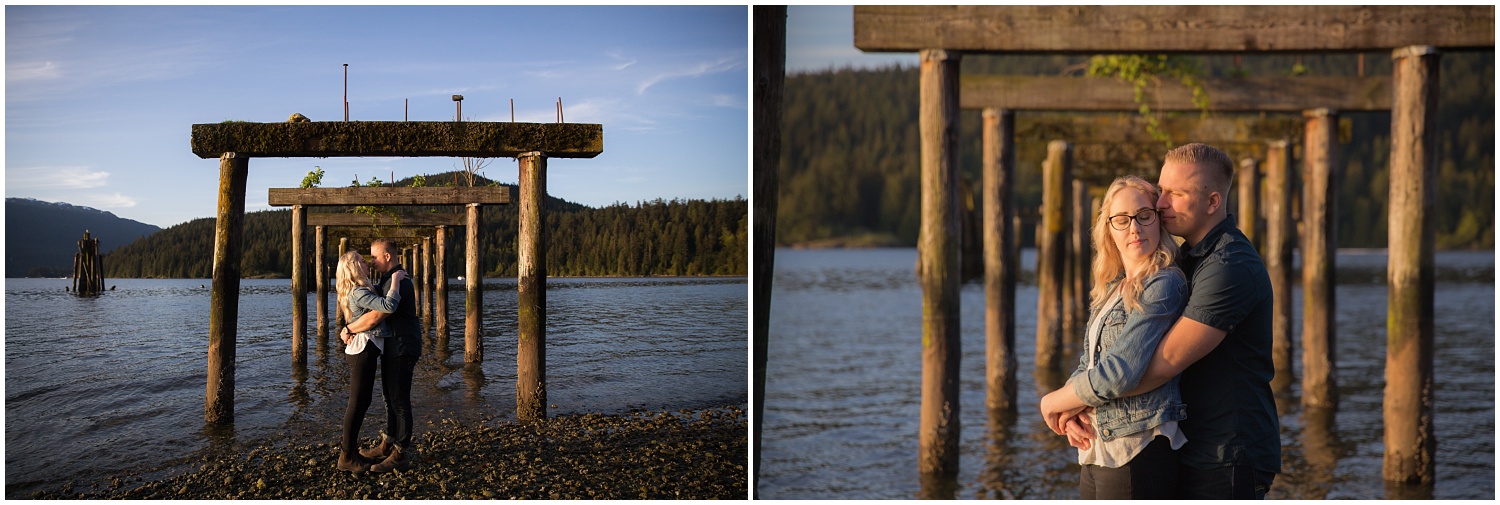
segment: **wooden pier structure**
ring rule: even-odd
[[[235,355],[246,184],[249,159],[257,157],[362,157],[367,156],[517,158],[521,166],[521,222],[543,222],[541,202],[546,193],[544,172],[547,158],[593,158],[603,151],[603,127],[599,124],[460,122],[341,122],[260,123],[234,122],[192,125],[191,145],[194,155],[221,160],[209,326],[209,355],[204,417],[209,424],[233,423]],[[545,239],[539,227],[522,225],[519,259],[520,321],[518,335],[517,418],[525,421],[545,418]],[[393,188],[329,188],[321,190],[320,204],[353,205],[379,204],[438,205],[429,201],[400,200],[419,193],[389,191]],[[478,255],[479,204],[463,202],[459,188],[429,188],[448,192],[451,198],[442,205],[467,205],[468,255]],[[476,261],[467,262],[468,299],[477,302],[483,278]],[[470,331],[476,335],[471,342],[479,343],[479,324],[466,326],[466,360]],[[478,303],[468,307],[469,321],[478,321]]]
[[[75,254],[72,273],[72,292],[76,295],[87,296],[96,295],[104,291],[104,278],[102,260],[99,254],[99,238],[91,238],[90,232],[86,230],[83,235],[83,239],[78,242],[78,250]]]
[[[1128,87],[1107,79],[1016,78],[1000,79],[957,78],[961,54],[1236,53],[1391,51],[1396,71],[1388,82],[1379,78],[1231,83],[1209,81],[1208,89],[1225,88],[1214,96],[1213,110],[1282,111],[1304,114],[1304,204],[1319,199],[1303,216],[1304,314],[1304,385],[1320,391],[1333,387],[1332,272],[1337,202],[1325,196],[1337,187],[1338,169],[1331,131],[1340,110],[1392,110],[1389,305],[1384,477],[1393,482],[1433,482],[1435,444],[1432,420],[1432,331],[1434,222],[1431,211],[1436,160],[1436,96],[1440,50],[1494,48],[1493,6],[857,6],[854,11],[854,46],[868,52],[916,52],[920,54],[919,126],[921,139],[922,220],[919,259],[923,296],[923,376],[918,465],[922,475],[958,475],[958,280],[944,269],[957,263],[958,220],[951,217],[956,200],[955,120],[959,106],[984,109],[985,126],[1006,130],[1003,119],[1014,109],[1078,110],[1083,107],[1136,110]],[[985,160],[986,192],[1006,187],[989,179],[1008,180],[1014,157],[1004,155],[1007,141],[986,130],[983,138],[1002,144],[982,150],[997,161]],[[1005,268],[1006,247],[986,247],[987,306],[1001,305],[1005,287],[988,286],[1007,277],[988,268]],[[1291,199],[1280,192],[1267,208],[1267,243],[1290,238],[1288,209],[1276,206]],[[993,346],[1013,340],[1004,317],[987,317],[987,342]],[[1267,160],[1268,179],[1283,178],[1292,154],[1283,143],[1275,157]],[[1004,244],[1013,237],[990,237],[1005,230],[1003,224],[986,222],[986,246]],[[1331,391],[1303,393],[1309,409],[1334,401]],[[1276,242],[1273,255],[1287,253],[1266,263],[1290,266],[1288,242]],[[1163,102],[1182,101],[1183,92],[1167,90],[1156,97]],[[986,194],[985,204],[1004,205],[1011,196]],[[992,369],[1004,363],[987,366],[990,388],[1003,388]],[[987,219],[1004,219],[1005,211],[986,207]],[[1038,275],[1062,276],[1066,270],[1053,267]],[[1276,291],[1291,292],[1287,274]],[[1289,313],[1277,293],[1277,314]],[[1049,317],[1037,326],[1062,327]],[[989,358],[1014,355],[991,349]],[[1066,199],[1066,188],[1050,193]],[[1064,205],[1043,203],[1061,213]],[[1043,300],[1062,298],[1044,291]],[[1026,105],[1029,99],[1056,101]],[[1061,279],[1038,281],[1061,286]],[[1169,109],[1153,101],[1155,110]]]

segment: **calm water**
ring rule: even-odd
[[[776,252],[759,488],[760,497],[778,499],[910,499],[922,488],[916,466],[920,372],[921,292],[913,273],[915,249],[839,250],[780,250]],[[1438,444],[1436,485],[1427,488],[1387,487],[1382,480],[1382,400],[1387,291],[1384,285],[1384,251],[1341,251],[1339,256],[1337,374],[1341,403],[1331,422],[1301,412],[1298,384],[1280,402],[1284,473],[1276,479],[1269,499],[1370,499],[1393,498],[1495,499],[1495,330],[1494,251],[1438,253],[1439,281],[1436,294],[1435,421]],[[1039,394],[1033,375],[1036,285],[1017,285],[1017,331],[1019,419],[991,425],[984,404],[984,295],[982,281],[963,286],[961,308],[961,458],[957,498],[1069,499],[1078,497],[1076,452],[1046,428],[1036,410]],[[1301,289],[1294,293],[1294,339],[1300,339]],[[1034,266],[1034,251],[1027,250],[1020,261],[1025,269]],[[1301,352],[1292,357],[1300,375]]]
[[[63,292],[68,280],[7,278],[5,288],[6,496],[18,498],[74,480],[81,491],[124,469],[161,466],[160,474],[179,470],[171,465],[211,446],[274,439],[298,443],[336,443],[347,395],[347,367],[336,335],[321,349],[309,334],[308,364],[301,369],[292,364],[289,280],[246,280],[242,282],[236,363],[235,426],[227,432],[206,429],[203,421],[207,355],[208,280],[108,280],[119,289],[96,298],[78,298]],[[745,278],[638,279],[552,279],[548,281],[547,372],[549,413],[618,413],[636,409],[688,409],[747,404],[747,284]],[[450,291],[450,336],[445,346],[428,337],[414,378],[413,397],[418,436],[431,423],[447,417],[472,422],[488,418],[515,419],[516,293],[514,280],[488,279],[484,292],[485,362],[474,368],[463,364],[463,284]],[[384,426],[384,408],[378,390],[362,430],[368,440]]]

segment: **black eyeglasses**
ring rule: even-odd
[[[1154,209],[1143,209],[1134,215],[1120,214],[1108,217],[1112,228],[1116,230],[1126,230],[1129,226],[1132,219],[1143,227],[1151,225],[1155,222],[1158,212]]]

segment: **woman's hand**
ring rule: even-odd
[[[1066,435],[1063,423],[1087,407],[1077,397],[1070,388],[1065,386],[1044,396],[1040,403],[1040,409],[1047,426],[1058,435]]]
[[[394,283],[398,283],[407,277],[405,270],[397,270],[391,273],[391,279]]]
[[[352,342],[353,336],[347,329],[341,329],[339,333],[340,338],[346,346]]]
[[[1091,422],[1090,423],[1088,413],[1092,412],[1091,408],[1083,411],[1063,422],[1065,431],[1069,440],[1069,444],[1074,447],[1086,450],[1091,447],[1092,441],[1095,436]]]

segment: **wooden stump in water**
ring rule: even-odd
[[[74,261],[72,291],[78,295],[96,295],[103,290],[103,272],[102,263],[98,253],[98,238],[90,238],[90,234],[86,229],[83,239],[78,242],[78,251],[75,255]]]

